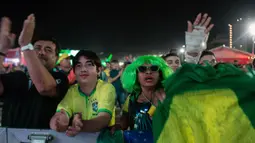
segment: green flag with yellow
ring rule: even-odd
[[[210,66],[203,66],[192,64],[186,64],[174,74],[170,78],[166,80],[165,86],[166,98],[164,102],[158,106],[153,118],[153,126],[154,142],[159,143],[255,143],[255,78],[250,78],[247,74],[230,64],[219,64],[214,67]]]

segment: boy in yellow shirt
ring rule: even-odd
[[[72,86],[69,89],[63,100],[58,105],[56,114],[52,118],[50,124],[51,129],[62,132],[66,131],[67,135],[74,136],[80,132],[98,132],[106,128],[115,124],[115,113],[114,109],[115,105],[115,99],[116,95],[114,87],[111,84],[98,79],[99,68],[101,67],[101,63],[99,58],[94,52],[90,51],[81,50],[73,59],[73,67],[77,80],[78,84]],[[68,127],[69,123],[69,118],[74,117],[72,122],[72,126]]]

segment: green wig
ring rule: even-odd
[[[137,69],[138,67],[143,65],[144,64],[149,64],[158,66],[160,71],[162,72],[162,78],[163,78],[161,82],[163,83],[163,81],[167,79],[173,72],[171,68],[169,68],[165,61],[160,57],[158,57],[150,55],[144,55],[146,56],[141,56],[136,59],[136,60],[126,67],[121,77],[121,79],[122,85],[125,90],[130,93],[135,92],[140,92],[140,86],[137,79]]]

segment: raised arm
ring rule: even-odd
[[[197,64],[201,55],[202,51],[206,49],[207,47],[207,42],[209,34],[209,33],[214,26],[215,25],[211,24],[210,25],[211,17],[208,17],[208,14],[204,14],[203,17],[201,13],[197,15],[196,19],[193,24],[189,21],[188,22],[188,26],[187,31],[185,34],[186,49],[185,56],[185,61],[189,63],[193,63]]]
[[[35,25],[35,18],[33,14],[30,14],[24,22],[23,28],[19,38],[19,44],[22,48],[26,46],[27,47],[31,47],[30,49],[24,50],[23,49],[24,56],[27,66],[28,71],[33,83],[40,94],[46,96],[57,96],[57,84],[55,80],[46,67],[42,64],[37,55],[35,50],[33,50],[33,46],[30,44],[33,36]]]

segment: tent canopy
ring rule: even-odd
[[[232,62],[236,61],[240,64],[249,64],[252,60],[253,55],[247,52],[231,48],[225,47],[218,47],[211,50],[215,55],[216,57],[216,59],[219,63],[220,62],[229,62],[234,63]]]

